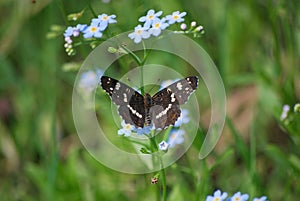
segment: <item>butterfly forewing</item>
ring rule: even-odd
[[[140,127],[144,126],[145,113],[144,102],[144,97],[136,91],[130,87],[123,83],[117,80],[110,77],[105,76],[101,76],[101,85],[103,89],[107,92],[111,99],[118,107],[118,111],[120,115],[126,123]]]
[[[198,85],[198,77],[196,76],[189,76],[170,85],[166,87],[166,89],[170,89],[175,95],[175,96],[179,103],[181,105],[186,103],[190,96],[196,89]]]
[[[180,80],[168,86],[157,93],[152,97],[153,105],[155,106],[152,110],[152,120],[156,128],[164,128],[170,125],[174,125],[176,121],[180,116],[181,112],[179,105],[186,103],[189,97],[194,91],[198,85],[198,78],[195,76],[190,76]]]

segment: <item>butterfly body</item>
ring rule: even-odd
[[[186,103],[190,95],[194,92],[198,85],[198,78],[194,76],[187,77],[172,84],[161,90],[151,97],[151,95],[147,93],[143,96],[138,92],[127,85],[113,78],[105,76],[101,76],[101,84],[102,88],[106,91],[112,100],[118,107],[118,112],[125,122],[126,123],[140,127],[148,126],[153,124],[156,129],[163,129],[169,126],[174,124],[181,114],[180,105]]]
[[[145,115],[146,113],[145,119],[145,123],[148,127],[151,123],[151,116],[149,112],[149,108],[151,108],[153,106],[152,99],[151,95],[147,93],[146,93],[144,97],[144,101]]]

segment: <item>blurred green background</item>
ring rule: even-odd
[[[114,31],[121,32],[132,30],[137,24],[137,19],[151,8],[169,13],[178,10],[187,12],[186,22],[196,21],[205,27],[205,35],[194,40],[204,47],[218,67],[227,92],[227,119],[223,134],[213,153],[203,160],[198,160],[198,153],[203,136],[197,138],[187,153],[175,164],[167,169],[167,179],[169,200],[203,200],[217,188],[232,194],[238,191],[249,193],[251,197],[265,195],[272,201],[289,200],[297,200],[300,195],[300,127],[290,128],[279,120],[284,103],[292,106],[300,100],[300,69],[299,65],[300,37],[299,15],[300,11],[300,1],[296,0],[239,0],[212,0],[208,1],[194,0],[185,1],[113,0],[107,3],[98,0],[90,1],[96,13],[116,14],[118,22]],[[155,200],[157,185],[150,185],[150,178],[154,175],[129,175],[116,172],[102,165],[90,156],[81,144],[73,124],[71,108],[71,98],[76,72],[63,70],[63,65],[69,62],[82,62],[92,49],[83,46],[75,57],[68,57],[63,49],[64,39],[62,35],[56,38],[47,39],[53,25],[67,26],[66,14],[78,12],[85,8],[84,17],[87,23],[92,16],[85,1],[75,1],[25,0],[0,0],[0,30],[0,201],[13,200],[23,201],[47,200]],[[209,121],[209,114],[205,111],[200,123],[205,128]],[[295,115],[291,122],[299,122],[299,115]],[[200,97],[198,102],[206,102],[207,97]]]

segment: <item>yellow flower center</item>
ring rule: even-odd
[[[91,30],[91,32],[96,32],[97,30],[97,28],[96,27],[92,27]]]
[[[159,28],[160,27],[160,23],[156,23],[154,26],[155,28]]]
[[[148,19],[153,19],[154,17],[154,15],[150,15],[149,14]]]
[[[233,200],[238,201],[241,199],[238,197]]]
[[[142,32],[143,31],[139,29],[138,31],[137,29],[137,34],[139,34],[139,36]]]
[[[176,138],[176,134],[172,134],[170,137],[170,139],[175,139]]]
[[[179,17],[180,16],[176,15],[173,17],[175,20],[179,18]]]
[[[108,20],[108,16],[105,16],[101,19],[105,21]]]
[[[130,124],[126,124],[125,126],[125,130],[126,128],[127,130],[131,128],[131,125]]]
[[[220,201],[220,198],[218,197],[213,199],[215,200],[213,201]]]

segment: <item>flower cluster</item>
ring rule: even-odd
[[[97,16],[99,17],[92,19],[91,23],[84,32],[83,38],[90,38],[94,37],[96,38],[100,38],[102,37],[102,33],[108,26],[108,24],[116,23],[117,21],[115,20],[116,16],[117,15],[111,15],[103,14],[99,15]]]
[[[85,24],[79,24],[75,26],[68,26],[64,33],[65,42],[66,42],[64,46],[68,55],[72,55],[76,53],[73,47],[73,39],[71,38],[76,38],[80,36],[80,34],[82,34],[84,39],[96,38],[100,38],[103,36],[103,32],[108,26],[108,24],[117,23],[116,19],[115,21],[116,15],[108,15],[104,13],[105,14],[98,15],[98,17],[92,19],[90,24],[89,25]]]
[[[206,197],[206,201],[239,201],[247,201],[249,199],[249,195],[247,194],[243,194],[240,192],[235,193],[232,197],[227,198],[228,194],[229,193],[223,192],[223,194],[220,190],[216,190],[213,195],[210,195]],[[253,201],[267,201],[267,197],[265,196],[263,196],[259,198],[254,198]]]
[[[204,27],[201,25],[197,25],[197,22],[193,21],[190,23],[190,27],[188,29],[188,25],[184,23],[182,23],[180,27],[182,31],[175,31],[175,33],[190,34],[192,34],[194,38],[198,38],[199,37],[203,34],[204,34]]]
[[[121,135],[123,135],[127,137],[131,135],[132,133],[136,133],[137,135],[141,135],[145,134],[146,135],[150,134],[151,130],[154,130],[154,128],[151,124],[151,126],[146,126],[142,128],[138,127],[136,127],[133,125],[126,123],[124,122],[126,121],[122,121],[121,124],[122,128],[118,130],[118,134]]]
[[[146,39],[150,37],[151,35],[156,37],[160,35],[162,31],[163,30],[164,30],[171,25],[175,23],[179,23],[184,21],[184,18],[183,18],[186,14],[186,12],[182,12],[176,11],[171,14],[164,17],[160,18],[163,12],[161,11],[156,12],[152,9],[148,11],[146,16],[143,16],[139,18],[139,22],[145,23],[142,25],[140,24],[135,27],[134,32],[129,34],[128,37],[132,39],[136,43],[140,43],[142,39]]]
[[[79,24],[74,27],[68,26],[64,33],[65,43],[64,47],[68,55],[72,55],[76,52],[75,51],[73,48],[73,42],[72,37],[79,37],[80,33],[84,31],[86,29],[87,25],[85,25]]]
[[[135,27],[133,32],[128,35],[135,43],[140,43],[142,39],[146,39],[152,36],[156,37],[160,35],[163,31],[171,25],[178,23],[182,23],[180,26],[181,30],[177,31],[174,31],[174,33],[185,34],[193,34],[194,37],[198,37],[205,32],[201,25],[198,26],[194,20],[190,25],[190,28],[187,28],[187,25],[181,22],[184,22],[184,17],[188,13],[176,11],[171,14],[162,17],[163,12],[161,11],[156,12],[152,9],[150,9],[145,16],[140,17],[139,20],[140,24]],[[74,47],[84,44],[83,42],[88,42],[93,49],[100,41],[96,39],[102,38],[104,32],[110,23],[111,24],[116,23],[116,15],[110,15],[103,13],[92,19],[89,24],[78,24],[75,26],[69,26],[65,29],[64,34],[65,42],[64,46],[66,51],[69,56],[76,54]],[[76,21],[82,16],[84,12],[82,10],[81,12],[68,15],[68,20],[72,21]],[[52,33],[51,32],[51,36],[56,34]],[[77,41],[73,42],[76,38]],[[82,40],[78,40],[79,37]]]

